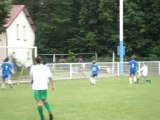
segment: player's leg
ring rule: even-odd
[[[38,112],[40,116],[41,120],[44,120],[43,107],[42,108],[43,103],[42,99],[41,92],[40,90],[34,90],[34,97],[37,102],[37,106]]]
[[[90,80],[91,84],[94,84],[93,80],[94,82],[93,78],[94,79],[91,75]]]
[[[8,83],[10,87],[10,88],[14,88],[13,87],[11,79],[11,74],[9,74],[8,79]]]
[[[7,80],[7,75],[3,74],[2,77],[2,84],[1,88],[4,89],[5,88],[5,84]]]
[[[93,85],[97,84],[96,83],[96,78],[95,77],[97,76],[94,76],[93,79]]]
[[[149,81],[147,78],[146,82],[149,82],[151,84],[152,83],[150,79]]]
[[[47,99],[43,100],[43,103],[48,112],[49,116],[49,120],[53,120],[53,116],[51,108],[47,100],[45,100]]]
[[[37,101],[37,107],[41,120],[44,120],[43,110],[42,106],[43,102],[40,100],[41,101]]]
[[[145,82],[149,82],[151,85],[151,80],[147,79],[148,78],[147,75],[144,75],[145,78]]]
[[[99,75],[97,74],[92,75],[94,76],[93,79],[93,83],[95,86],[96,82],[96,77]]]
[[[137,83],[136,73],[134,71],[133,76],[134,83]]]
[[[93,74],[94,73],[91,73],[90,80],[91,84],[93,84],[93,78],[94,80],[93,76],[94,77]]]
[[[47,90],[43,90],[42,93],[43,99],[43,103],[48,112],[49,116],[49,120],[53,120],[53,116],[51,108],[47,100]]]
[[[130,84],[132,84],[132,81],[133,75],[130,71],[129,83]]]
[[[139,74],[138,76],[137,83],[139,83],[139,81],[142,76],[142,74]]]

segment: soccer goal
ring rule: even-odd
[[[48,63],[69,63],[67,62],[76,63],[87,62],[91,62],[92,60],[96,60],[97,62],[97,53],[71,53],[69,54],[38,54],[38,56],[40,56],[45,59]]]
[[[30,79],[28,74],[29,74],[29,68],[32,64],[33,66],[33,60],[37,55],[37,48],[36,46],[30,47],[22,47],[0,46],[0,52],[1,50],[0,54],[1,58],[0,56],[0,63],[2,63],[5,58],[8,57],[9,57],[10,61],[14,66],[15,73],[16,74],[12,75],[12,79],[14,79],[19,82],[25,79],[25,81],[28,79]]]
[[[1,50],[0,54],[1,58],[0,56],[0,62],[4,62],[2,61],[7,57],[13,58],[20,62],[22,64],[26,66],[32,65],[33,63],[33,58],[37,56],[37,48],[36,46],[30,47],[16,47],[4,46],[0,46],[0,52]]]

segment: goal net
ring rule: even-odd
[[[4,46],[0,46],[0,52],[1,50],[0,54],[1,58],[0,56],[0,64],[2,64],[4,59],[7,57],[9,58],[11,63],[13,64],[15,73],[16,74],[12,75],[12,80],[16,80],[12,82],[19,82],[23,81],[30,80],[29,75],[29,68],[32,64],[33,66],[33,60],[37,55],[37,48],[36,46],[32,47],[14,47]]]
[[[71,53],[67,54],[38,54],[38,56],[40,56],[48,62],[46,63],[78,63],[87,62],[91,62],[93,60],[97,60],[97,53]]]

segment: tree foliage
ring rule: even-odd
[[[130,54],[137,53],[135,54],[139,56],[154,57],[158,57],[160,54],[156,52],[159,50],[160,50],[160,35],[158,34],[160,31],[160,23],[159,25],[160,17],[160,13],[159,15],[160,9],[160,1],[150,0],[144,1],[146,0],[126,0],[125,3],[125,15],[124,20],[125,20],[124,24],[125,28],[125,40],[127,48],[127,53]]]
[[[75,53],[86,52],[97,52],[101,56],[111,56],[113,51],[117,51],[117,47],[119,43],[119,0],[57,0],[13,0],[13,4],[25,4],[29,11],[35,23],[38,30],[37,33],[36,44],[38,48],[39,53],[67,53],[71,52]],[[124,43],[126,47],[126,56],[134,55],[144,57],[156,57],[160,56],[160,23],[160,0],[124,0]]]
[[[0,3],[0,33],[4,30],[4,26],[2,26],[6,23],[6,19],[9,15],[8,16],[9,10],[9,9],[11,2],[10,0],[1,0]]]

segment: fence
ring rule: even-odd
[[[51,70],[53,74],[53,78],[56,80],[71,79],[85,78],[89,78],[89,77],[91,73],[91,69],[90,67],[91,63],[51,63],[47,64]],[[120,76],[119,72],[120,70],[119,66],[119,62],[111,63],[113,62],[99,62],[97,63],[100,67],[100,70],[99,77],[107,77],[116,76]],[[148,67],[149,76],[159,76],[160,74],[160,61],[144,61],[142,62],[138,62],[138,66],[141,67],[142,63],[145,63]],[[124,66],[123,73],[124,76],[128,76],[129,74],[129,67],[127,62],[124,62],[123,65]]]
[[[55,80],[61,80],[85,78],[89,78],[89,77],[91,73],[91,69],[90,67],[91,63],[48,63],[47,65],[50,69],[52,72],[54,81]],[[120,70],[119,66],[119,62],[97,62],[97,63],[100,67],[99,77],[107,77],[120,76],[119,72]],[[160,61],[146,61],[142,62],[138,62],[139,67],[143,64],[141,63],[145,63],[148,67],[149,76],[160,76]],[[29,72],[30,69],[28,68],[22,67],[20,71],[21,72],[16,71],[16,74],[12,76],[12,80],[13,80],[16,82],[30,82],[32,78],[30,77]],[[125,76],[129,76],[129,67],[127,62],[124,62],[123,65],[123,75]]]

